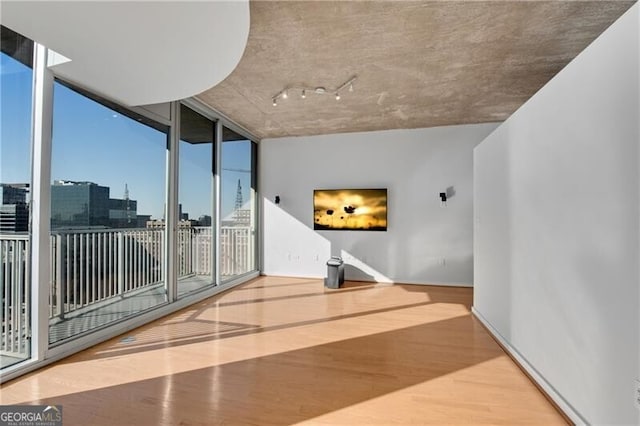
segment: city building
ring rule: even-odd
[[[27,232],[29,224],[29,207],[27,203],[28,184],[0,184],[0,232]]]
[[[85,228],[106,228],[110,226],[109,207],[109,188],[90,182],[84,182],[56,180],[51,187],[51,229],[70,228],[87,229]]]
[[[0,232],[24,232],[28,231],[29,214],[28,205],[23,203],[24,204],[4,204],[0,205]]]
[[[147,223],[152,220],[151,219],[151,215],[140,215],[138,214],[136,218],[136,228],[143,228],[147,227]]]
[[[640,360],[640,4],[634,1],[307,1],[240,1],[230,2],[2,2],[2,54],[14,59],[12,72],[2,73],[3,83],[21,71],[33,85],[16,105],[32,105],[21,114],[32,135],[23,152],[33,152],[30,235],[2,235],[3,265],[10,270],[11,298],[3,297],[2,373],[2,405],[60,404],[69,424],[465,424],[558,424],[639,425]],[[158,148],[128,168],[164,189],[155,202],[166,204],[163,218],[144,229],[75,229],[50,236],[48,206],[55,134],[66,123],[89,148],[105,144],[88,128],[105,123],[127,144],[116,153],[124,160],[140,147]],[[383,232],[313,230],[313,190],[368,189],[387,189],[387,230]],[[197,213],[180,191],[185,187],[211,208],[212,226],[202,230],[183,219],[182,208]],[[96,118],[54,100],[62,85],[88,105],[98,104]],[[335,255],[344,261],[345,288],[327,289],[322,279],[331,275]],[[251,177],[252,204],[234,197],[239,176]],[[70,222],[89,215],[89,202],[64,216]],[[82,158],[90,165],[105,162],[88,148]],[[350,198],[348,207],[375,209]],[[119,174],[123,163],[108,164]]]
[[[94,228],[134,228],[138,225],[137,216],[137,201],[129,199],[118,199],[110,198],[110,188],[91,182],[80,182],[64,180],[59,180],[54,182],[51,189],[51,203],[52,229],[71,228],[81,229]]]
[[[117,199],[109,198],[109,225],[113,228],[136,228],[138,223],[137,206],[137,201],[129,199]]]
[[[198,219],[198,226],[208,227],[212,225],[212,217],[209,215],[201,215]]]
[[[235,209],[229,214],[222,219],[222,225],[231,227],[236,226],[250,226],[252,217],[252,209],[250,208],[249,201],[238,209]]]
[[[164,229],[165,225],[165,221],[161,219],[159,220],[148,220],[146,223],[146,228],[155,229]],[[197,225],[197,221],[189,220],[182,219],[178,221],[177,226],[180,229],[189,229]]]
[[[29,185],[27,184],[8,184],[2,183],[0,186],[0,204],[6,205],[15,204],[26,204]]]

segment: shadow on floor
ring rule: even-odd
[[[224,424],[287,425],[310,419],[458,371],[504,354],[470,315],[315,346],[161,377],[25,403],[58,404],[64,406],[64,424],[126,424],[147,425],[167,424],[176,425],[199,424],[220,425]]]
[[[366,282],[345,282],[344,288],[295,295],[221,303],[216,301],[226,295],[218,295],[141,328],[144,332],[144,339],[137,340],[129,338],[126,344],[117,342],[108,346],[100,345],[89,349],[76,356],[60,362],[63,363],[73,363],[80,359],[100,359],[130,354],[229,338],[347,319],[440,303],[451,304],[463,304],[469,313],[469,289],[434,288],[406,285],[400,286],[406,291],[428,294],[429,300],[419,302],[365,310],[337,315],[268,326],[244,323],[205,320],[200,318],[203,312],[210,309],[217,309],[222,306],[230,306],[238,304],[276,301],[310,297],[343,294],[347,292],[373,290],[381,284]],[[322,286],[321,282],[315,282],[316,286]]]

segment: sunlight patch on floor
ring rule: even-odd
[[[547,409],[549,403],[543,395],[535,390],[535,386],[519,369],[505,353],[498,357],[437,377],[428,381],[404,388],[297,423],[297,425],[327,425],[344,424],[346,418],[352,424],[382,425],[425,424],[496,424],[497,412],[502,420],[498,424],[520,424],[527,419],[523,416],[522,403],[524,399],[538,422],[542,411],[545,425],[565,425],[566,423],[560,414]],[[336,385],[336,392],[327,398],[340,398],[340,387]],[[487,375],[487,370],[503,372],[503,374]],[[518,409],[510,409],[515,405]]]
[[[468,308],[459,303],[433,302],[426,288],[407,290],[407,286],[372,285],[359,283],[337,290],[325,290],[320,280],[305,280],[305,284],[295,287],[266,287],[240,292],[231,291],[204,303],[198,304],[92,348],[39,372],[34,380],[40,399],[120,385],[242,361],[388,332],[458,317],[469,316]],[[30,380],[17,380],[4,387],[0,400],[7,404],[23,402],[34,382]],[[258,323],[242,323],[245,318],[251,318]],[[82,374],[82,380],[75,379]]]

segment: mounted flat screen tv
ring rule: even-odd
[[[314,230],[347,230],[370,231],[387,231],[387,188],[384,189],[342,189],[314,190]]]

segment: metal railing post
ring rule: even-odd
[[[9,301],[7,296],[8,294],[8,285],[6,277],[8,270],[6,266],[8,262],[7,256],[8,252],[8,241],[0,241],[0,307],[3,318],[8,318],[9,312],[8,313]],[[6,340],[8,336],[3,330],[0,341],[0,350],[7,351],[7,344]]]
[[[118,295],[123,298],[124,292],[124,278],[125,274],[124,267],[124,233],[119,231],[118,236],[118,256],[117,260],[118,270]]]
[[[57,315],[60,319],[64,319],[64,296],[66,293],[66,284],[62,277],[62,235],[57,233],[55,237],[56,241],[56,246],[55,259],[52,259],[52,265],[55,265],[55,281],[53,290],[55,291],[56,297],[56,310]]]

